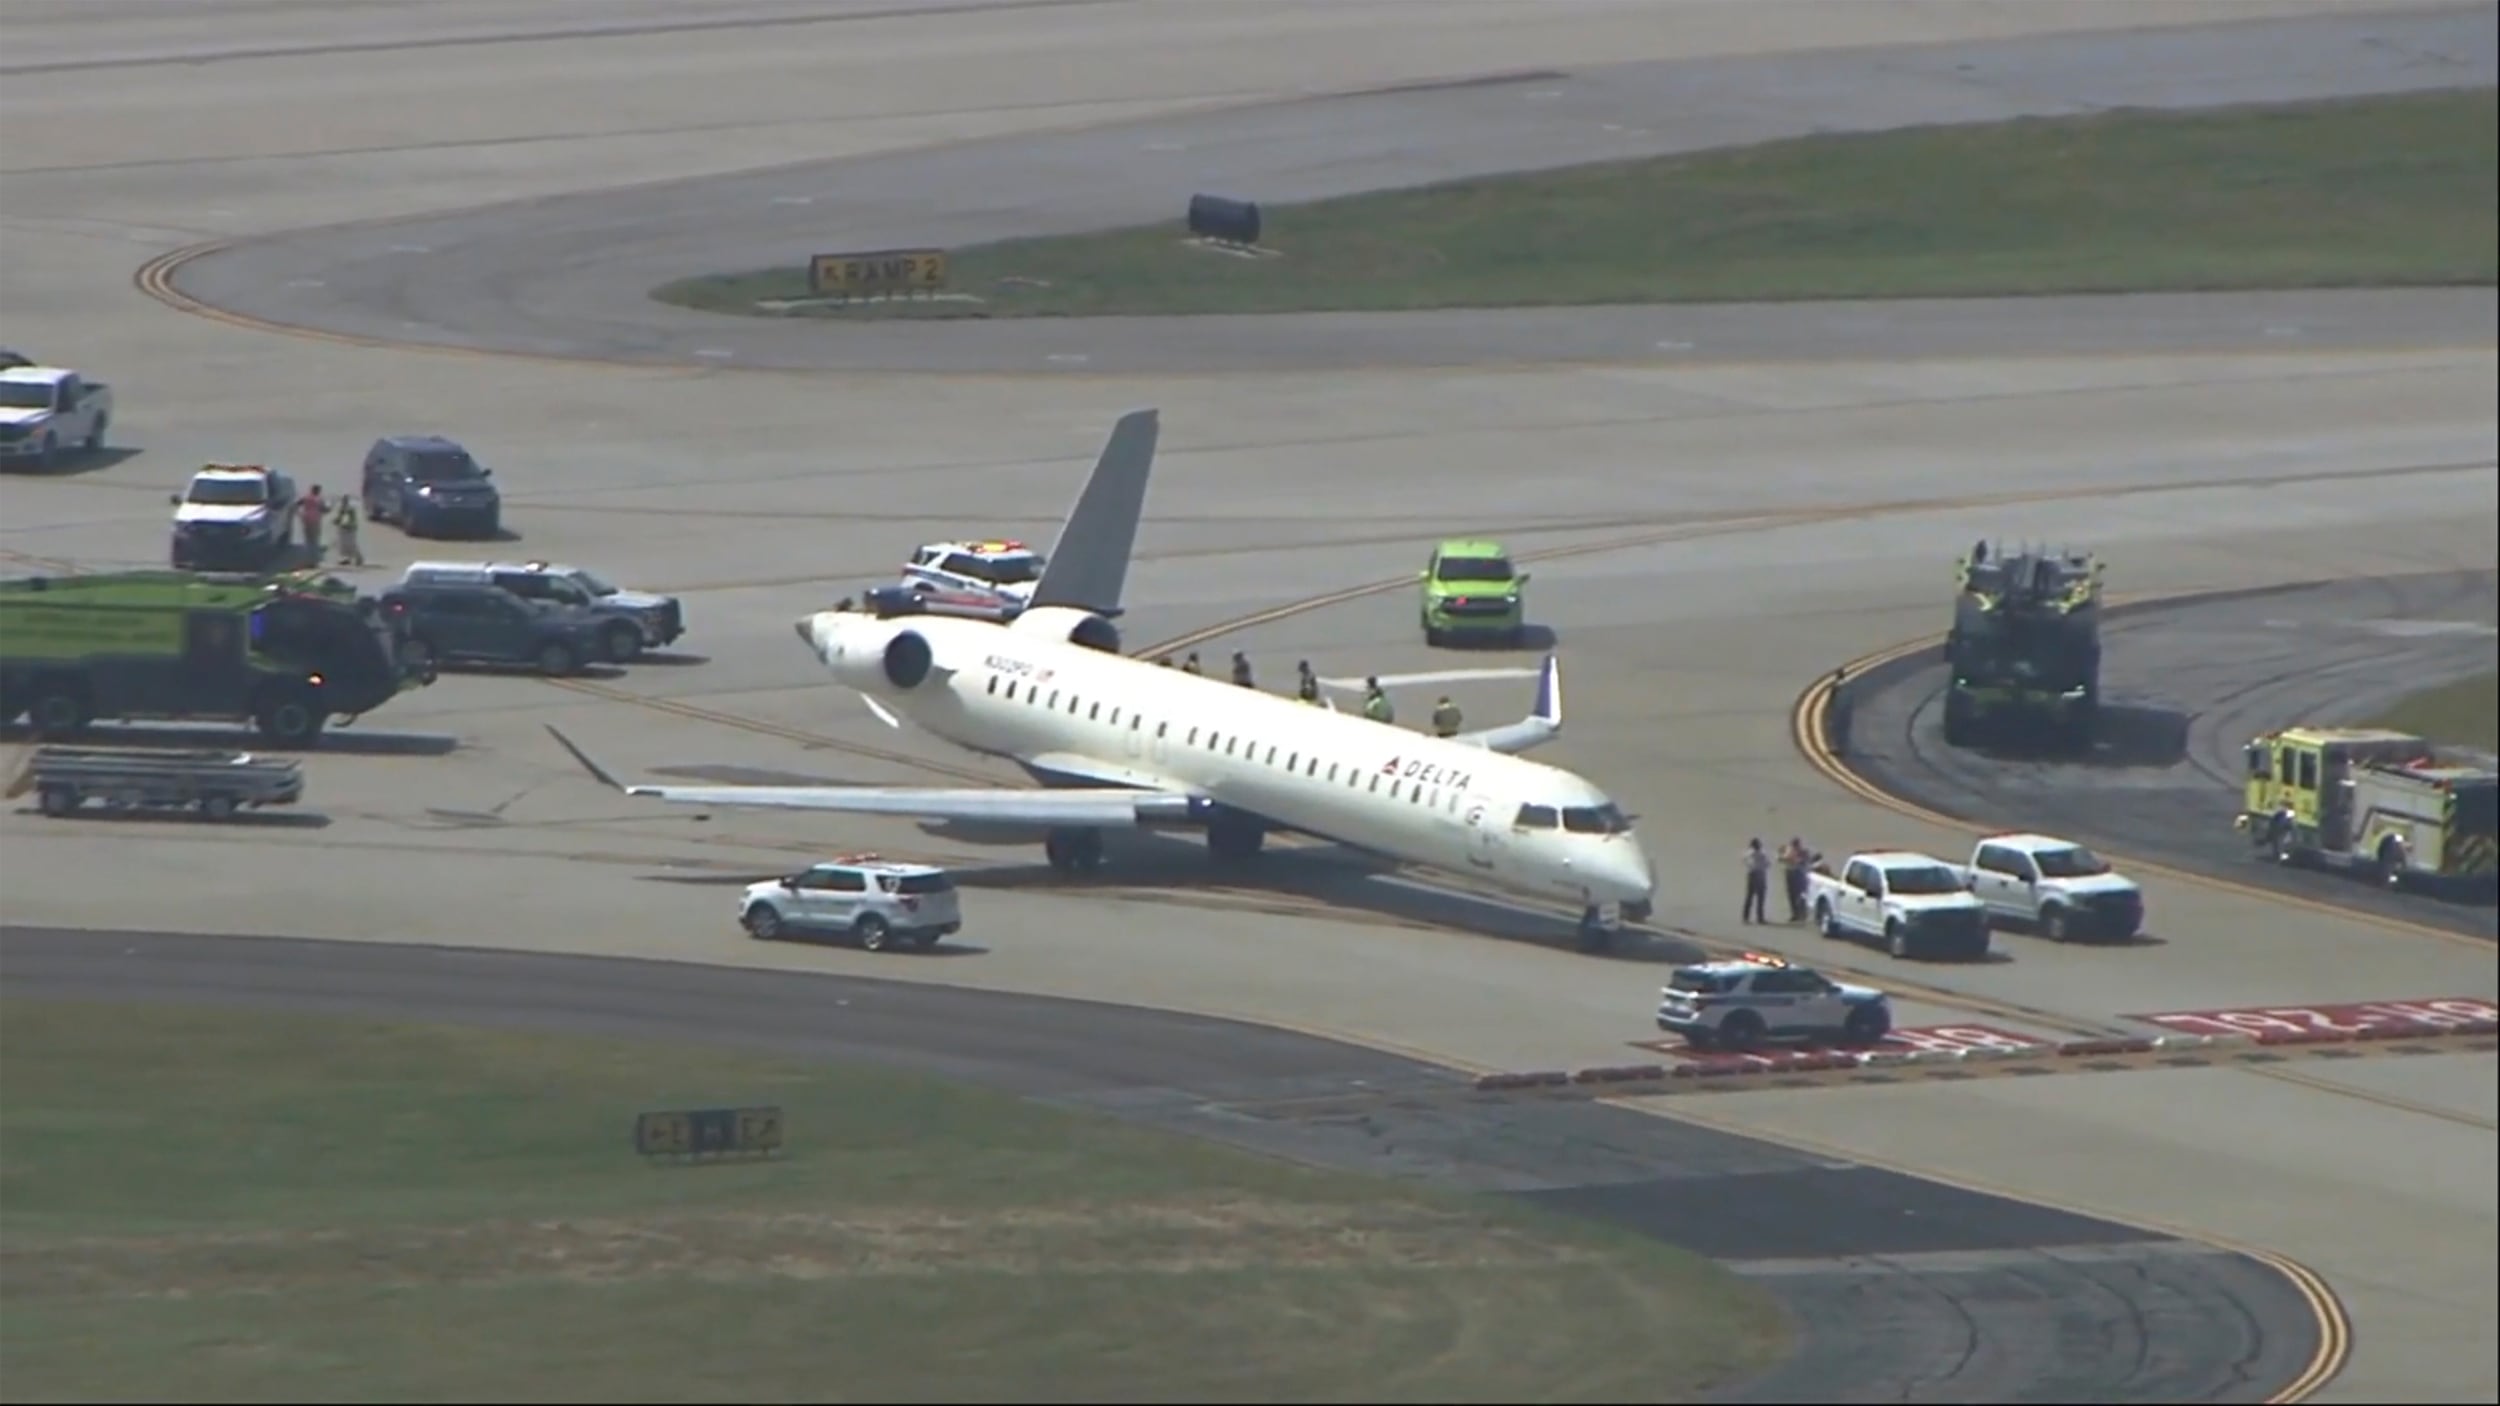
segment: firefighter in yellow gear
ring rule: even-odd
[[[1299,700],[1307,704],[1318,705],[1321,699],[1319,683],[1307,659],[1297,662],[1298,679],[1296,692]]]
[[[1366,695],[1364,703],[1364,714],[1370,720],[1382,723],[1395,723],[1394,709],[1377,678],[1373,676],[1366,679]]]
[[[1461,721],[1461,709],[1445,694],[1437,702],[1432,715],[1432,724],[1435,735],[1441,737],[1453,737],[1459,732]]]

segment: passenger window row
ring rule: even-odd
[[[1266,744],[1261,758],[1261,742],[1236,734],[1224,735],[1212,728],[1191,726],[1182,744],[1318,779],[1325,761],[1325,778],[1333,784],[1341,778],[1349,788],[1379,794],[1385,791],[1391,798],[1456,814],[1462,793],[1363,768],[1353,763],[1327,760],[1317,754]],[[988,677],[986,693],[1053,712],[1061,711],[1063,691],[993,673]],[[1096,700],[1089,704],[1072,691],[1065,691],[1065,712],[1118,730],[1126,719],[1127,730],[1142,734],[1147,720],[1135,711]],[[1159,741],[1170,741],[1171,725],[1167,720],[1154,722],[1154,737]]]

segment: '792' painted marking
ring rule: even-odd
[[[2500,1019],[2500,1006],[2481,998],[2432,998],[2415,1000],[2153,1013],[2127,1017],[2192,1035],[2337,1033],[2351,1035],[2381,1029],[2421,1026],[2447,1028]]]

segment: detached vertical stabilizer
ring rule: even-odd
[[[1048,555],[1048,562],[1029,602],[1030,607],[1060,606],[1110,616],[1118,614],[1159,433],[1159,411],[1145,408],[1120,418]]]

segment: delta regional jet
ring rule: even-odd
[[[1515,756],[1561,733],[1559,669],[1547,656],[1531,714],[1504,726],[1444,739],[1123,655],[1114,619],[1159,427],[1155,410],[1123,417],[1053,551],[1030,607],[1006,624],[908,609],[819,611],[795,622],[795,632],[832,676],[892,727],[908,722],[964,750],[1012,760],[1041,783],[1040,789],[623,784],[552,726],[556,739],[595,779],[628,795],[695,805],[801,809],[908,818],[1005,840],[1040,841],[1053,868],[1072,873],[1100,866],[1106,829],[1201,829],[1214,860],[1236,864],[1258,855],[1268,832],[1295,831],[1530,898],[1577,904],[1584,945],[1607,946],[1618,914],[1642,920],[1653,904],[1654,874],[1627,817],[1600,789],[1570,772]]]

